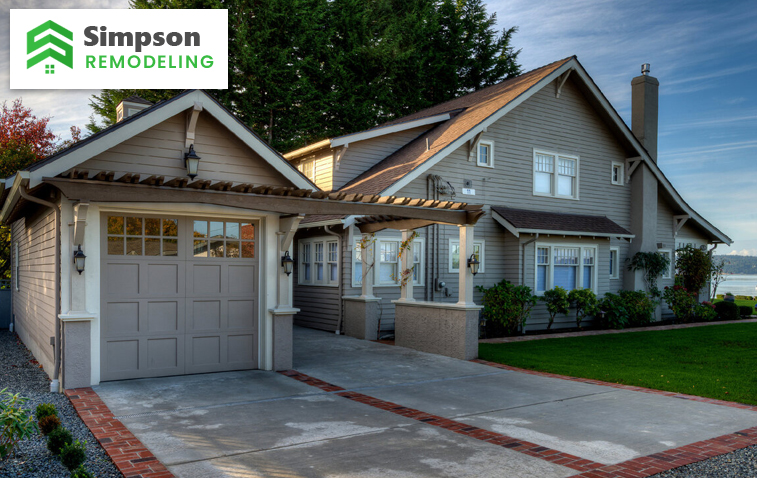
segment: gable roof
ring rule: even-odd
[[[517,237],[522,233],[561,233],[567,235],[583,235],[607,237],[634,238],[633,234],[605,216],[587,215],[518,209],[499,206],[492,206],[493,218]]]

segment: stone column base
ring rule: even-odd
[[[443,355],[464,360],[471,360],[478,357],[479,310],[483,307],[475,305],[462,305],[433,302],[392,301],[395,305],[395,345],[426,352]]]
[[[378,329],[380,310],[379,302],[382,298],[374,297],[350,296],[341,297],[344,301],[344,331],[345,335],[356,338],[366,340],[378,340]]]
[[[270,310],[273,316],[273,371],[290,370],[293,366],[293,319],[294,315],[299,309],[290,309],[274,309]]]
[[[92,385],[91,380],[91,322],[95,317],[85,314],[65,314],[60,316],[63,324],[62,344],[63,348],[62,365],[62,389],[70,389],[88,387]]]

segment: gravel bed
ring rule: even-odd
[[[6,330],[0,330],[0,389],[7,388],[10,392],[19,394],[30,399],[24,406],[33,412],[39,403],[52,403],[56,406],[61,423],[72,433],[74,439],[86,444],[87,456],[84,466],[98,478],[124,478],[76,413],[71,403],[62,393],[49,393],[50,381],[46,374],[37,364],[32,355],[13,333]],[[19,443],[16,447],[13,455],[0,463],[0,477],[29,477],[62,478],[71,476],[68,471],[47,449],[46,441],[40,433]]]
[[[683,477],[710,478],[753,478],[757,477],[757,446],[751,446],[733,452],[657,474],[652,478],[679,478]]]

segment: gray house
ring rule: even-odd
[[[412,276],[409,296],[400,285],[402,267],[398,252],[411,227],[406,226],[404,234],[368,227],[361,217],[347,214],[308,216],[301,222],[295,238],[297,245],[294,292],[296,324],[373,339],[394,331],[397,306],[461,302],[458,268],[472,255],[481,263],[473,284],[489,286],[504,279],[531,287],[537,295],[554,286],[589,288],[598,293],[645,289],[641,276],[627,271],[624,261],[638,251],[658,251],[673,257],[675,249],[687,243],[706,250],[732,241],[687,204],[664,175],[657,161],[658,81],[649,75],[648,64],[633,82],[632,128],[627,126],[574,56],[462,97],[358,133],[327,139],[284,155],[286,159],[320,188],[343,195],[361,194],[483,203],[486,214],[478,223],[470,244],[461,245],[457,227],[439,224],[417,229],[412,242]],[[526,329],[544,328],[548,317],[542,305],[534,309]],[[672,284],[673,267],[659,283],[663,286]],[[369,242],[362,234],[380,230]],[[573,324],[567,317],[555,327]]]

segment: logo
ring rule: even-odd
[[[52,33],[54,32],[67,39],[73,42],[73,32],[50,20],[27,32],[27,54],[35,54],[32,57],[27,59],[27,70],[46,59],[51,58],[72,69],[73,69],[73,46]],[[45,74],[55,74],[55,64],[45,64]],[[52,30],[53,31],[37,40],[35,40],[38,36]],[[44,50],[38,51],[43,48]]]

